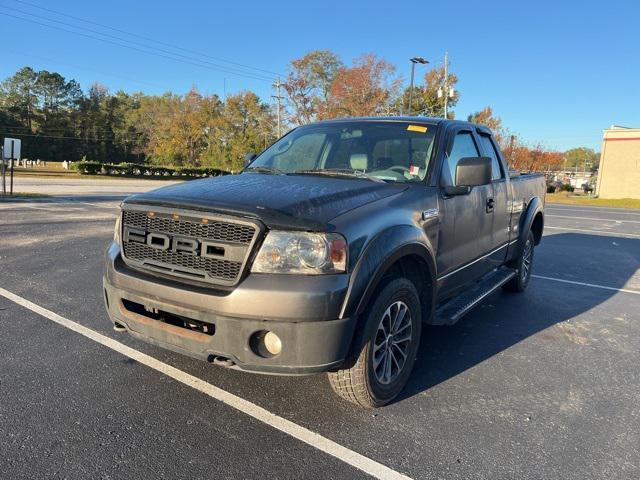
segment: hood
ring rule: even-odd
[[[258,218],[271,228],[281,227],[299,229],[321,230],[326,228],[332,219],[348,211],[364,205],[399,193],[407,188],[404,184],[380,183],[359,179],[296,175],[274,175],[248,172],[247,173],[190,181],[131,196],[126,199],[125,203],[146,204],[209,211]]]

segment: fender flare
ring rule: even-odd
[[[423,318],[432,318],[435,310],[436,288],[436,265],[432,247],[425,242],[426,238],[421,230],[414,227],[406,225],[391,228],[382,232],[365,248],[354,269],[348,292],[344,301],[341,316],[355,316],[357,322],[348,355],[342,368],[351,366],[355,363],[362,348],[377,327],[377,323],[369,321],[363,314],[372,296],[380,285],[386,273],[394,263],[405,256],[418,255],[428,266],[431,285],[429,303],[431,312],[422,312]]]
[[[436,269],[435,256],[430,245],[425,242],[426,238],[423,232],[415,227],[407,225],[392,227],[379,233],[369,244],[362,253],[355,266],[347,293],[342,308],[340,317],[358,316],[363,313],[377,287],[390,267],[401,258],[410,255],[417,255],[427,264],[432,282],[432,296],[435,297],[435,287]]]
[[[518,242],[519,245],[524,245],[527,236],[532,227],[535,218],[538,213],[542,215],[543,228],[544,224],[543,203],[539,197],[533,197],[527,206],[525,214],[521,216],[519,229]],[[539,238],[536,244],[540,242]]]

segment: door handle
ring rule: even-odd
[[[493,198],[489,198],[486,202],[486,213],[490,213],[494,211],[494,208],[495,202]]]

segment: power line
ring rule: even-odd
[[[26,126],[12,126],[4,125],[2,128],[14,130],[27,130],[28,133],[31,134],[33,130]],[[68,132],[71,128],[46,128],[47,133],[56,132]],[[92,129],[91,132],[97,132],[115,134],[114,130],[106,129]],[[20,134],[19,132],[15,132],[15,134]]]
[[[135,78],[117,74],[108,72],[79,65],[44,56],[32,54],[24,52],[0,48],[2,52],[26,56],[50,62],[53,62],[57,64],[69,66],[76,69],[88,71],[102,75],[123,79],[132,82],[158,88],[162,88],[168,91],[172,89],[167,86],[135,79]]]
[[[49,138],[56,139],[62,139],[77,140],[89,142],[104,141],[115,142],[117,138],[105,138],[107,137],[99,138],[89,138],[69,136],[56,136],[48,135],[32,134],[28,134],[13,132],[0,132],[0,135],[11,135],[29,137]],[[123,139],[131,141],[139,139],[140,137],[133,138],[129,137],[122,137]]]
[[[213,56],[189,49],[168,43],[155,39],[134,33],[123,30],[107,25],[96,22],[55,10],[47,8],[28,2],[21,0],[13,0],[14,2],[22,4],[65,17],[104,28],[138,38],[149,41],[175,49],[180,50],[218,61],[220,61],[234,65],[274,75],[281,75],[281,73],[260,68]]]
[[[82,30],[116,40],[154,50],[167,54],[202,63],[207,64],[215,68],[224,69],[225,73],[227,71],[237,73],[242,75],[246,74],[258,77],[262,77],[266,80],[271,80],[271,78],[263,75],[243,71],[236,68],[226,66],[217,64],[204,60],[158,48],[150,45],[105,33],[88,28],[76,25],[36,14],[26,11],[3,5],[0,5],[0,7],[6,8],[15,12],[47,21],[56,23],[73,28]]]
[[[220,68],[214,68],[201,63],[181,59],[155,52],[116,42],[108,39],[102,38],[76,31],[66,29],[61,27],[14,15],[4,12],[0,12],[1,15],[32,23],[73,34],[96,40],[148,54],[167,59],[192,65],[203,68],[222,72],[255,80],[270,82],[273,80],[272,79],[249,74],[240,73]]]

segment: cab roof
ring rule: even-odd
[[[457,125],[476,125],[469,122],[458,120],[454,120],[434,117],[414,116],[382,116],[380,117],[351,117],[323,120],[312,123],[315,124],[320,124],[343,123],[376,121],[377,122],[405,122],[424,123],[435,124],[440,126],[456,124]]]

